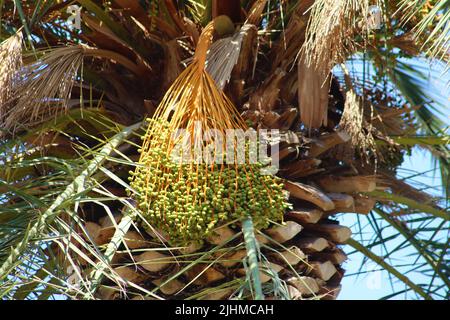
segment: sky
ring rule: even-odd
[[[393,288],[389,279],[389,274],[385,271],[381,271],[377,265],[373,263],[367,263],[366,274],[357,276],[352,274],[356,273],[362,262],[362,257],[360,254],[350,255],[348,261],[343,265],[347,275],[342,282],[342,289],[338,299],[341,300],[370,300],[379,299],[385,296],[392,294],[394,290],[399,291],[406,287],[400,283],[396,283]],[[434,168],[430,155],[422,150],[415,148],[411,156],[406,158],[402,166],[405,171],[411,170],[423,172],[430,170]],[[440,176],[438,170],[416,178],[415,181],[435,186],[440,185]],[[357,222],[355,214],[347,214],[340,217],[340,223],[347,226],[353,226],[352,230],[354,234],[358,232]],[[420,279],[420,274],[412,274],[410,279],[416,282]],[[393,299],[406,299],[411,296],[399,295]],[[352,251],[344,247],[345,252]],[[434,191],[435,194],[439,195],[439,191]],[[389,234],[384,235],[389,237]]]

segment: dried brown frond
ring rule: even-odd
[[[164,79],[164,83],[163,87],[168,88],[175,80],[179,76],[182,71],[181,59],[181,49],[176,39],[166,42],[164,47],[165,53],[167,57],[166,67],[165,71],[163,75]]]
[[[339,126],[351,136],[350,144],[346,144],[354,151],[358,151],[362,159],[368,162],[370,158],[370,156],[376,154],[376,145],[375,140],[372,134],[372,125],[364,120],[364,103],[362,97],[358,96],[352,88],[348,88],[346,93],[344,109],[342,117],[340,121]]]
[[[4,111],[2,125],[3,128],[12,133],[18,130],[31,127],[52,118],[66,110],[72,88],[83,60],[83,48],[80,46],[68,46],[44,51],[42,58],[35,62],[25,66],[18,72],[18,76],[14,88],[12,99],[15,99],[8,109]]]
[[[343,62],[348,54],[354,50],[355,45],[355,37],[357,33],[363,33],[368,31],[367,15],[369,8],[370,0],[317,0],[311,8],[311,17],[308,23],[305,45],[303,45],[302,52],[308,65],[311,64],[325,68],[331,69],[335,64]]]
[[[284,40],[277,44],[272,50],[272,56],[274,60],[273,68],[278,67],[288,71],[296,64],[298,72],[298,98],[301,120],[308,128],[318,128],[327,122],[328,93],[330,84],[328,78],[329,70],[325,67],[320,67],[310,66],[301,55],[299,57],[299,52],[304,44],[306,31],[310,13],[310,9],[313,4],[312,0],[299,2],[292,14],[283,36]]]
[[[271,50],[270,54],[271,60],[273,58],[272,69],[281,68],[289,72],[298,60],[299,53],[304,43],[306,30],[310,14],[310,8],[314,2],[314,0],[308,0],[306,1],[302,1],[297,3],[295,8],[283,33],[283,40],[275,43]]]
[[[12,36],[0,44],[0,129],[4,128],[3,124],[8,107],[8,103],[11,99],[13,95],[13,91],[14,79],[15,79],[17,70],[19,70],[22,64],[22,33],[20,32]]]
[[[257,25],[261,22],[263,16],[263,12],[266,5],[267,4],[267,0],[257,0],[252,6],[250,10],[247,18],[246,23],[250,24]]]
[[[238,61],[241,51],[243,41],[250,32],[256,31],[255,26],[250,24],[244,24],[238,33],[237,31],[233,36],[221,39],[213,43],[208,53],[206,64],[206,70],[214,80],[219,89],[223,89],[230,79],[234,67]],[[253,62],[249,61],[247,62],[251,64]]]
[[[414,134],[415,130],[413,121],[414,119],[411,114],[413,110],[407,106],[397,107],[388,107],[387,104],[388,101],[377,100],[377,104],[374,106],[372,115],[368,114],[370,113],[367,107],[365,114],[366,119],[371,119],[371,122],[376,129],[388,136],[398,136],[405,135]],[[367,101],[368,105],[371,102]]]
[[[323,125],[327,125],[328,94],[330,87],[329,72],[319,67],[317,68],[313,65],[308,65],[303,59],[299,59],[298,66],[298,96],[301,121],[309,128],[318,128]]]

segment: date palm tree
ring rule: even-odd
[[[433,93],[420,66],[426,61],[449,67],[449,1],[420,1],[286,0],[282,1],[150,0],[0,1],[0,164],[0,297],[10,299],[335,299],[339,292],[349,249],[364,255],[363,264],[371,260],[405,286],[403,291],[421,299],[448,299],[448,202],[399,176],[405,156],[416,146],[431,153],[440,169],[444,193],[449,191],[449,139],[438,111],[445,110],[446,96]],[[280,160],[277,176],[260,176],[241,169],[220,171],[208,165],[192,182],[193,173],[181,168],[157,170],[163,163],[165,122],[188,128],[194,120],[211,121],[221,128],[276,129],[280,138],[270,140],[273,159]],[[182,214],[188,206],[195,208],[195,191],[207,185],[197,181],[219,177],[201,210],[193,209],[185,221]],[[234,194],[225,190],[226,179],[243,182]],[[340,217],[357,217],[358,224],[352,228],[339,224]],[[67,22],[80,11],[81,30]],[[408,249],[408,265],[394,257]],[[419,271],[428,283],[417,282],[410,274]],[[220,218],[210,218],[216,207],[225,208]],[[186,190],[180,177],[186,174],[190,185]],[[192,229],[185,229],[187,221],[194,221]],[[209,220],[208,228],[198,221]]]

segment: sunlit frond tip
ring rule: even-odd
[[[0,123],[3,123],[7,109],[7,103],[12,97],[14,78],[18,69],[19,69],[22,64],[22,34],[19,32],[6,40],[0,44]]]
[[[1,104],[0,113],[1,127],[8,132],[13,133],[22,129],[28,128],[52,118],[56,115],[67,109],[67,103],[69,99],[72,88],[77,78],[78,71],[83,61],[83,48],[80,46],[68,46],[44,51],[42,51],[43,57],[35,62],[21,68],[15,72],[13,84],[14,88],[8,100]]]

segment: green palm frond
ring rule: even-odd
[[[392,81],[406,99],[408,100],[411,105],[420,107],[415,111],[416,118],[422,131],[426,135],[438,135],[445,130],[445,123],[442,117],[445,113],[446,106],[441,97],[437,96],[429,88],[429,80],[427,76],[419,70],[411,65],[402,62],[398,62],[390,74]],[[440,168],[443,186],[446,194],[450,194],[450,179],[448,163],[448,157],[450,150],[448,144],[439,144],[430,148],[436,162]]]
[[[259,269],[258,257],[259,253],[258,247],[258,243],[255,237],[255,233],[252,220],[250,216],[242,220],[242,226],[245,242],[247,253],[248,265],[249,271],[253,286],[255,298],[257,300],[264,300],[264,295],[262,290],[260,277],[259,274],[260,270]]]
[[[403,97],[413,106],[417,106],[419,107],[416,112],[420,126],[426,133],[435,134],[444,128],[445,124],[441,119],[445,105],[441,98],[443,97],[436,96],[435,91],[430,90],[429,84],[430,80],[428,76],[421,71],[418,67],[399,60],[389,74],[392,82],[399,90]]]
[[[379,191],[375,191],[367,194],[378,199],[385,201],[392,201],[396,203],[406,205],[411,212],[414,210],[419,212],[426,213],[430,214],[434,216],[442,219],[446,221],[450,220],[450,214],[445,210],[432,206],[428,204],[420,203],[412,199],[405,197],[385,192]]]
[[[9,156],[5,155],[6,163],[12,170],[35,167],[41,164],[55,168],[39,179],[24,178],[25,184],[11,176],[7,182],[0,180],[0,188],[5,191],[4,198],[0,199],[4,203],[0,210],[0,255],[2,266],[2,279],[0,287],[0,297],[7,299],[51,299],[58,298],[95,299],[96,292],[109,290],[118,295],[133,293],[144,298],[161,299],[155,292],[187,271],[200,265],[211,265],[217,261],[228,262],[228,257],[233,251],[245,249],[244,244],[229,248],[224,248],[228,243],[243,236],[248,244],[249,273],[251,277],[234,280],[192,295],[189,299],[199,299],[232,292],[238,297],[261,298],[263,290],[281,295],[283,291],[276,274],[267,271],[269,276],[275,279],[273,284],[262,287],[258,279],[260,272],[260,255],[251,226],[244,222],[242,232],[237,234],[226,242],[208,250],[186,255],[177,255],[172,263],[180,263],[187,262],[184,267],[160,282],[154,289],[148,290],[127,280],[117,273],[113,259],[115,255],[131,255],[136,249],[123,248],[124,236],[129,228],[134,228],[136,216],[145,221],[128,198],[114,195],[102,184],[106,181],[112,181],[126,189],[130,189],[129,185],[113,167],[135,167],[135,163],[118,149],[121,144],[137,146],[129,139],[142,126],[138,124],[125,128],[109,123],[92,110],[86,110],[84,117],[89,118],[89,114],[96,115],[97,120],[117,134],[105,140],[97,138],[100,145],[94,149],[80,147],[84,159],[72,160],[64,160],[42,156],[27,161],[17,157],[15,151],[7,149],[11,144],[6,144],[3,150],[9,152]],[[96,245],[86,228],[84,218],[76,213],[76,208],[93,204],[102,207],[109,215],[113,215],[109,206],[113,202],[120,203],[124,217],[117,226],[110,242],[104,246]],[[78,121],[76,111],[71,115],[63,116],[54,124],[52,128],[64,128],[65,122],[71,119]],[[140,249],[139,254],[147,251],[172,252],[173,248],[161,246],[160,248]],[[85,275],[78,270],[78,263],[80,259],[88,264],[90,272]],[[61,264],[58,250],[65,253],[66,264]],[[116,285],[109,287],[102,284],[102,278],[112,282]],[[190,289],[193,284],[193,280],[179,291]],[[34,189],[41,190],[44,197],[33,192]],[[45,188],[52,185],[51,192]],[[67,275],[68,269],[72,270],[72,274]],[[41,214],[42,208],[49,208]],[[52,126],[42,125],[47,129]]]
[[[17,262],[18,259],[25,250],[29,238],[33,238],[40,235],[49,222],[53,220],[58,215],[57,211],[68,199],[81,192],[84,192],[84,186],[86,179],[96,171],[114,149],[135,130],[140,127],[140,123],[131,127],[128,127],[111,139],[111,141],[102,148],[97,155],[93,158],[85,169],[65,189],[53,202],[48,208],[38,219],[26,233],[25,238],[16,245],[13,248],[10,255],[4,260],[0,269],[0,277],[1,279],[5,278]]]
[[[428,1],[419,0],[409,1],[403,0],[399,9],[407,13],[403,16],[406,22],[416,15],[420,15],[421,17],[415,28],[416,36],[423,39],[421,42],[425,54],[433,58],[441,60],[447,63],[447,70],[450,65],[449,53],[450,47],[450,1],[446,0],[433,1],[431,6]]]
[[[392,279],[389,280],[392,287],[392,295],[386,295],[386,299],[397,297],[402,293],[407,297],[413,297],[417,295],[434,299],[444,299],[449,295],[448,268],[448,250],[450,226],[449,222],[450,212],[445,199],[437,196],[431,201],[417,200],[413,193],[407,192],[401,195],[395,192],[374,191],[371,195],[380,200],[374,209],[369,215],[356,217],[354,226],[359,232],[351,246],[356,250],[350,253],[350,257],[358,256],[357,252],[362,253],[362,263],[357,271],[352,275],[357,276],[366,274],[368,261],[372,261],[381,266],[376,272],[382,272],[393,275],[401,284]],[[408,183],[410,189],[415,187],[414,178],[423,177],[424,173],[407,171],[408,177],[404,178],[402,183]],[[430,190],[432,186],[424,185],[425,189]],[[380,276],[379,281],[385,281]],[[398,279],[399,274],[403,277]]]
[[[418,286],[396,269],[387,263],[385,262],[383,258],[376,255],[367,248],[367,247],[352,239],[351,239],[346,243],[363,254],[368,258],[375,262],[381,266],[390,273],[406,284],[410,289],[414,291],[422,297],[427,300],[431,300],[432,298]]]

